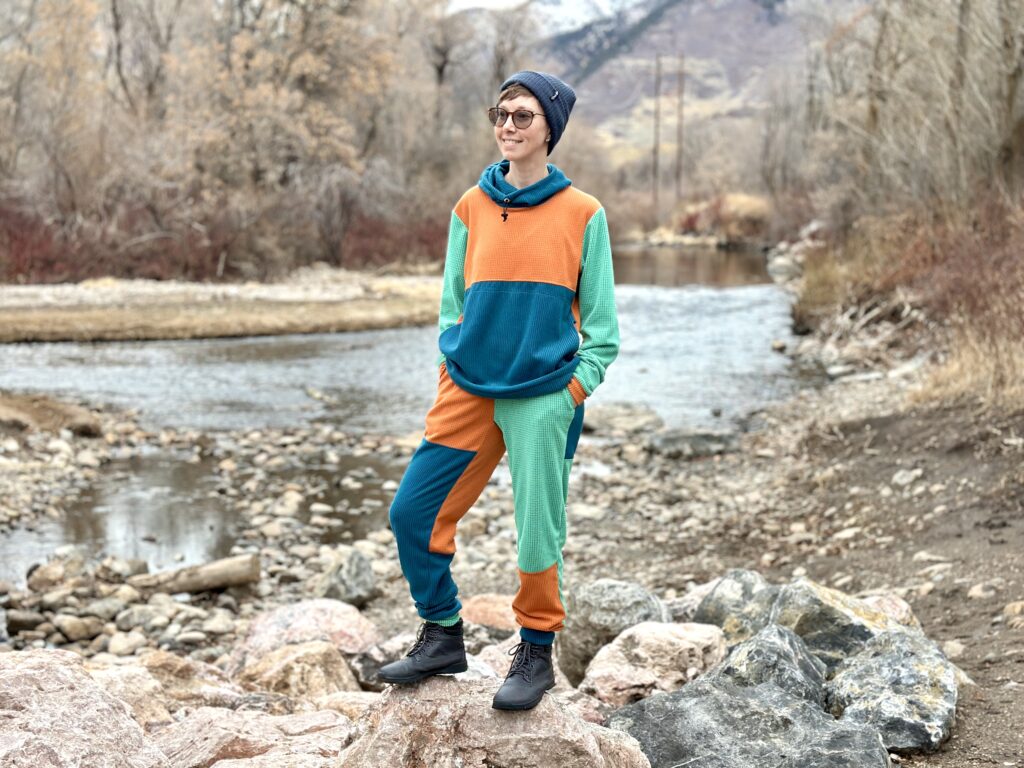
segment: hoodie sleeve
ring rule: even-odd
[[[468,229],[454,210],[451,217],[444,271],[444,276],[439,315],[439,335],[451,327],[457,324],[462,314],[465,289],[464,270],[468,233]],[[440,366],[445,360],[444,354],[439,354],[435,365]]]
[[[574,375],[574,381],[569,385],[577,404],[590,395],[604,379],[607,368],[617,356],[620,341],[614,294],[614,278],[611,249],[605,211],[601,207],[593,215],[588,223],[584,234],[579,293],[582,344],[578,353],[580,360]]]

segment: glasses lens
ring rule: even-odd
[[[516,127],[522,129],[529,127],[532,122],[533,118],[532,112],[524,110],[519,110],[513,113],[513,122]]]
[[[507,111],[501,108],[490,107],[487,112],[490,124],[499,126],[504,125],[508,115]]]

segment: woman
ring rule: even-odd
[[[407,684],[430,676],[467,670],[456,586],[450,572],[456,524],[477,499],[507,449],[514,496],[520,587],[513,604],[521,639],[505,681],[493,699],[497,709],[531,709],[555,683],[550,652],[556,632],[563,627],[562,551],[566,537],[565,507],[572,460],[582,425],[585,398],[601,383],[618,350],[619,336],[614,302],[612,261],[605,214],[597,199],[572,187],[569,179],[546,159],[563,133],[576,96],[570,87],[550,74],[523,70],[503,82],[497,105],[487,111],[503,160],[485,168],[477,185],[464,194],[453,209],[449,231],[440,317],[438,397],[426,417],[425,438],[412,458],[389,511],[404,574],[424,624],[409,655],[380,669],[383,681]]]

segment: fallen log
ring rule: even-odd
[[[127,584],[141,590],[158,590],[170,593],[188,592],[192,593],[257,582],[260,578],[260,562],[258,554],[245,554],[218,560],[204,564],[151,574],[139,574],[128,577]]]

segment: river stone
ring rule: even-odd
[[[637,583],[608,579],[600,579],[573,589],[568,598],[567,615],[563,631],[558,633],[556,643],[560,667],[573,685],[578,685],[584,677],[587,665],[601,647],[612,641],[623,630],[645,621],[665,621],[668,613],[657,598]]]
[[[136,628],[140,628],[146,631],[153,631],[158,628],[156,623],[159,618],[170,618],[157,607],[150,605],[136,604],[128,607],[116,615],[115,624],[120,631],[126,632]]]
[[[112,696],[85,672],[81,656],[64,650],[34,649],[0,655],[0,762],[2,766],[42,768],[165,768],[168,764],[165,755],[147,740],[141,727],[133,720],[128,706]]]
[[[892,630],[914,632],[862,601],[802,577],[782,587],[771,611],[770,621],[788,627],[801,636],[810,651],[827,665],[830,673],[846,658],[860,652],[871,638],[882,632]]]
[[[80,610],[81,616],[96,616],[106,621],[110,621],[127,607],[125,603],[116,597],[107,597],[91,601]]]
[[[46,621],[44,615],[40,612],[32,610],[18,609],[8,609],[6,613],[7,631],[11,633],[16,634],[23,630],[31,630],[35,628]],[[3,634],[2,624],[4,612],[0,607],[0,635]]]
[[[589,664],[579,689],[611,705],[618,707],[645,697],[656,691],[674,691],[722,660],[727,652],[721,628],[709,624],[644,622],[623,631],[609,644],[600,649]]]
[[[958,691],[954,666],[949,662],[935,643],[922,635],[896,631],[879,634],[871,639],[861,652],[840,664],[828,686],[829,705],[832,713],[843,721],[868,724],[878,729],[888,749],[897,752],[935,751],[949,737],[954,723]]]
[[[325,597],[343,601],[359,608],[380,594],[371,564],[363,553],[351,546],[345,545],[336,545],[323,575],[318,577],[314,584],[312,592],[315,597]]]
[[[735,432],[725,431],[701,431],[686,429],[673,429],[655,433],[648,438],[647,443],[648,449],[667,459],[687,459],[712,456],[737,451],[739,446],[739,438]]]
[[[339,691],[360,691],[358,682],[348,667],[344,658],[332,643],[321,641],[312,642],[283,646],[259,658],[254,664],[247,666],[238,674],[237,679],[240,684],[286,695],[296,700],[309,700]]]
[[[74,552],[65,557],[55,558],[44,564],[30,568],[27,579],[27,586],[31,591],[39,593],[46,592],[60,585],[65,581],[83,573],[85,569],[86,562],[84,556],[80,553]]]
[[[779,587],[769,584],[758,572],[740,569],[732,569],[727,572],[700,603],[693,615],[693,621],[721,627],[728,643],[732,645],[750,638],[766,625],[774,602],[779,592]]]
[[[0,606],[0,642],[5,642],[9,640],[7,615],[4,609]],[[41,620],[32,626],[26,628],[31,629],[41,623],[43,618],[41,614],[38,614]],[[35,612],[24,611],[23,614],[31,614]],[[12,628],[11,631],[18,631]]]
[[[632,403],[608,403],[603,405],[588,406],[583,427],[584,431],[603,434],[626,433],[645,433],[659,429],[663,426],[664,422],[650,406]]]
[[[227,663],[227,671],[232,675],[236,674],[244,667],[264,655],[284,645],[323,640],[333,643],[343,654],[353,655],[368,650],[379,638],[376,626],[362,615],[354,606],[335,600],[320,598],[290,603],[260,614],[252,621],[245,639],[234,648]]]
[[[103,633],[104,624],[103,620],[95,616],[80,617],[68,614],[56,614],[52,620],[55,627],[70,641],[75,641],[91,639]]]
[[[122,558],[110,555],[102,560],[96,570],[97,579],[113,583],[118,583],[126,581],[128,577],[149,572],[147,560],[133,558]]]
[[[434,676],[415,686],[391,687],[360,722],[360,735],[342,754],[337,768],[394,768],[398,766],[461,766],[473,768],[650,768],[637,743],[625,734],[613,732],[587,722],[548,694],[532,711],[508,712],[493,709],[494,682],[464,681]]]
[[[707,674],[706,678],[710,680],[726,677],[739,686],[751,686],[772,682],[792,695],[810,701],[822,709],[826,708],[825,664],[810,653],[802,639],[789,629],[775,624],[768,624],[753,637],[733,647],[727,659]]]
[[[167,768],[196,768],[221,765],[219,761],[248,759],[263,756],[278,760],[261,763],[266,766],[289,765],[284,759],[297,754],[336,758],[343,748],[350,743],[354,729],[349,718],[332,710],[324,710],[296,715],[277,716],[243,710],[237,711],[208,707],[201,707],[188,713],[182,720],[159,731],[154,739],[168,757]]]
[[[812,703],[792,695],[772,683],[741,688],[727,679],[700,679],[675,692],[655,695],[620,709],[609,718],[608,726],[627,732],[639,741],[653,768],[671,768],[692,764],[701,768],[891,768],[890,758],[877,732],[871,727],[836,720]]]

